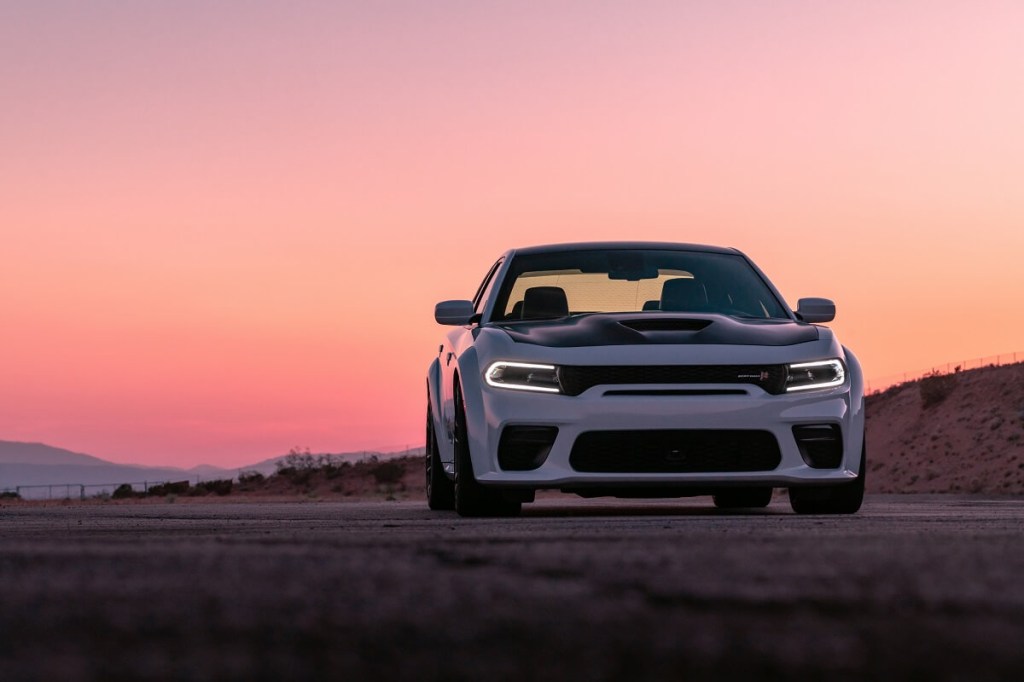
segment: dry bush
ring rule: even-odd
[[[386,461],[376,464],[371,470],[371,474],[378,484],[391,484],[399,482],[403,478],[405,471],[404,467],[399,463],[392,461]]]
[[[957,374],[942,374],[936,371],[926,375],[920,380],[919,386],[923,407],[928,408],[944,401],[954,389],[957,383]]]
[[[260,484],[264,482],[265,476],[261,473],[257,471],[246,470],[239,472],[238,477],[239,484],[245,486],[251,486]]]
[[[178,495],[186,494],[190,486],[189,481],[185,480],[186,481],[171,482],[149,487],[147,493],[151,496]]]
[[[195,496],[209,494],[215,494],[219,496],[225,496],[230,494],[233,488],[233,481],[230,479],[219,479],[200,482],[189,490],[189,494]]]
[[[112,499],[127,499],[135,497],[136,494],[133,488],[130,484],[125,483],[117,486],[112,495]]]

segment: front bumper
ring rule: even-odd
[[[490,387],[481,387],[482,410],[467,425],[475,476],[482,484],[512,487],[561,488],[656,486],[704,488],[746,484],[778,487],[837,484],[854,480],[859,472],[864,433],[863,410],[853,408],[850,383],[833,389],[771,396],[756,386],[744,386],[741,395],[607,395],[609,386],[596,386],[577,396],[519,392]],[[570,463],[570,454],[578,436],[587,432],[614,431],[687,430],[758,430],[771,432],[778,444],[781,458],[777,467],[766,471],[725,471],[634,473],[577,471]],[[547,457],[538,468],[526,471],[506,471],[499,466],[498,449],[503,428],[510,426],[554,426],[559,430]],[[840,427],[843,453],[840,465],[834,468],[813,468],[804,461],[793,432],[794,425],[833,424]],[[630,387],[617,384],[615,390],[634,388],[641,393],[679,387],[650,385]],[[687,385],[693,391],[722,389],[720,385]]]

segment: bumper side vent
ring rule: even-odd
[[[498,462],[501,469],[509,471],[523,471],[534,470],[540,467],[548,457],[558,432],[558,428],[553,426],[542,426],[510,425],[502,430],[498,450]]]
[[[793,426],[793,433],[802,458],[809,467],[820,469],[831,469],[838,468],[842,462],[843,450],[842,436],[840,427],[835,424],[812,424]]]

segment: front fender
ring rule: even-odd
[[[462,393],[462,400],[465,412],[468,442],[475,472],[491,471],[494,467],[488,441],[487,417],[483,397],[483,385],[482,372],[479,365],[479,358],[475,348],[468,348],[458,359],[458,379]]]
[[[865,410],[863,370],[855,354],[843,345],[843,350],[850,379],[850,390],[849,394],[850,408],[850,433],[847,439],[847,450],[848,456],[847,468],[860,474],[859,457],[865,441],[866,414]]]
[[[427,397],[440,459],[444,462],[451,462],[453,458],[452,444],[447,435],[444,422],[444,411],[442,403],[443,396],[441,367],[439,359],[435,358],[429,366],[427,374]]]

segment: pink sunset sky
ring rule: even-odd
[[[860,357],[869,378],[1024,348],[1024,6],[1019,2],[381,2],[39,2],[0,4],[0,387],[0,439],[40,441],[127,463],[239,466],[301,446],[334,452],[422,445],[425,373],[443,331],[431,317],[436,300],[469,297],[493,260],[508,247],[575,240],[650,239],[736,246],[756,260],[794,306],[800,296],[828,296],[838,303],[837,333]]]

